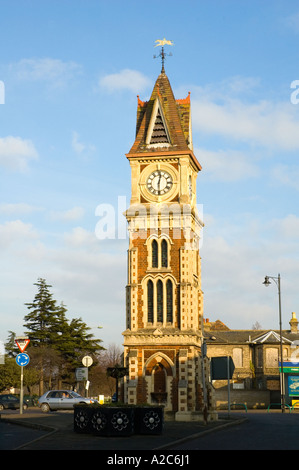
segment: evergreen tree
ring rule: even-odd
[[[24,318],[25,322],[24,327],[29,329],[29,331],[25,333],[28,334],[31,342],[31,346],[35,347],[38,346],[51,346],[54,341],[55,343],[55,335],[57,335],[57,327],[59,320],[59,315],[55,300],[49,290],[49,288],[53,286],[46,284],[45,279],[39,278],[37,283],[33,284],[38,287],[38,292],[35,296],[33,303],[24,303],[30,311]]]
[[[29,312],[24,318],[25,322],[24,327],[30,330],[26,332],[30,339],[30,346],[33,347],[32,352],[34,351],[34,362],[39,371],[40,385],[40,394],[43,394],[44,378],[47,377],[50,385],[53,376],[58,377],[59,381],[66,380],[70,383],[74,383],[74,373],[76,367],[82,366],[81,361],[83,356],[87,354],[92,354],[96,359],[96,353],[104,348],[100,345],[101,339],[94,339],[92,334],[89,332],[90,328],[83,322],[81,318],[68,321],[66,317],[67,310],[63,302],[58,307],[49,290],[51,286],[46,283],[45,279],[39,278],[36,284],[38,291],[32,303],[26,303]]]
[[[6,343],[5,344],[5,350],[8,357],[15,358],[19,352],[19,350],[15,342],[16,334],[15,332],[11,331],[9,331],[9,336]]]

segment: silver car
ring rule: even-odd
[[[43,412],[47,412],[57,410],[69,410],[73,409],[74,405],[79,403],[83,403],[90,404],[96,402],[90,398],[85,398],[81,396],[77,393],[73,391],[63,390],[52,390],[45,393],[39,398],[38,403],[39,406]]]

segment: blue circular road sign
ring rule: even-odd
[[[29,364],[30,359],[27,353],[21,353],[16,356],[16,363],[20,366],[25,366]]]

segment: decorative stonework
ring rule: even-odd
[[[126,302],[126,328],[124,332],[124,366],[128,368],[129,376],[124,379],[124,399],[128,404],[157,403],[163,405],[165,409],[185,416],[195,412],[202,417],[205,406],[211,408],[211,402],[204,403],[203,382],[208,383],[208,372],[204,380],[201,353],[202,341],[203,295],[201,289],[201,262],[199,246],[203,224],[197,212],[196,199],[196,178],[201,168],[193,153],[192,144],[190,106],[190,95],[185,100],[175,100],[168,78],[163,72],[158,78],[149,101],[143,103],[138,97],[136,139],[127,157],[131,166],[131,201],[126,213],[129,234],[127,295]]]

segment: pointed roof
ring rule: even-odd
[[[127,156],[128,158],[166,154],[173,155],[183,154],[190,155],[198,170],[202,169],[193,152],[192,140],[191,119],[190,92],[186,98],[181,100],[175,99],[169,80],[166,74],[163,71],[158,77],[155,84],[149,101],[145,102],[141,101],[138,97],[136,131],[135,141]]]

